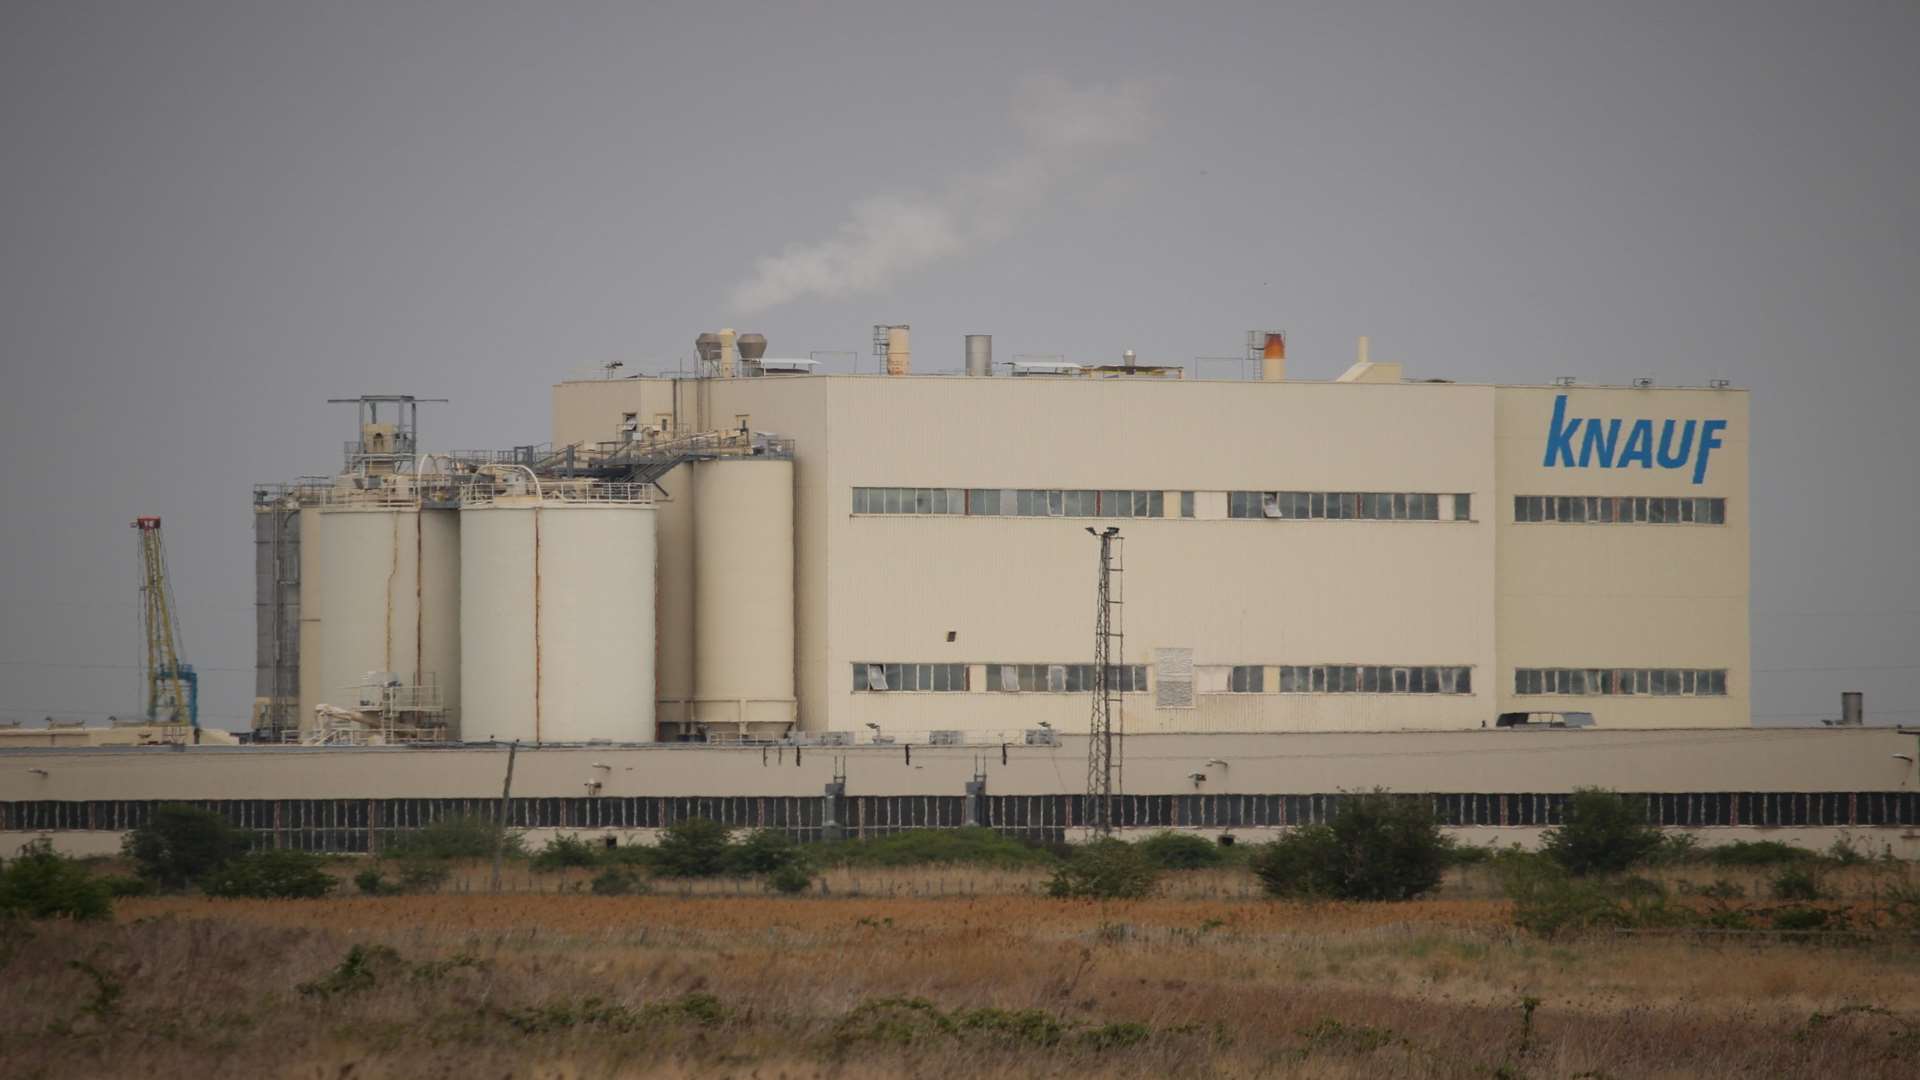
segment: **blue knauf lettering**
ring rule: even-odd
[[[1690,455],[1696,424],[1692,419],[1684,423],[1682,434],[1677,450],[1672,447],[1676,421],[1670,419],[1663,422],[1658,460],[1661,467],[1671,469],[1682,467],[1687,464]]]
[[[1703,482],[1711,450],[1723,446],[1718,434],[1726,429],[1727,421],[1719,419],[1709,419],[1702,423],[1699,449],[1692,475],[1692,483],[1697,485]]]
[[[1609,468],[1613,466],[1615,452],[1622,423],[1621,419],[1611,419],[1604,429],[1598,421],[1588,421],[1579,463],[1581,467],[1587,467],[1596,457],[1601,468]]]
[[[1712,451],[1724,446],[1723,435],[1729,427],[1725,419],[1661,419],[1657,443],[1652,419],[1586,418],[1568,416],[1568,394],[1556,395],[1547,435],[1543,467],[1592,468],[1644,468],[1685,469],[1690,463],[1692,484],[1703,484]],[[1621,434],[1624,427],[1627,435],[1622,446]]]
[[[1651,421],[1643,419],[1635,421],[1629,433],[1626,445],[1617,462],[1618,467],[1623,468],[1636,461],[1644,468],[1653,468],[1652,451],[1653,442]]]
[[[1549,428],[1544,467],[1553,467],[1557,464],[1574,467],[1573,437],[1580,420],[1565,421],[1568,396],[1563,394],[1556,397],[1553,414]]]

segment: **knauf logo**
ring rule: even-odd
[[[1692,463],[1692,484],[1703,483],[1711,451],[1723,445],[1719,435],[1727,428],[1727,420],[1662,420],[1656,447],[1653,419],[1636,419],[1629,426],[1623,419],[1567,418],[1567,394],[1556,396],[1547,439],[1544,467],[1590,468],[1626,468],[1636,465],[1643,468],[1681,469]],[[1627,430],[1623,446],[1621,438],[1623,427]],[[1698,430],[1698,446],[1695,450],[1696,426]]]

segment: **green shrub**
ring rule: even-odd
[[[1148,896],[1157,881],[1159,870],[1135,845],[1119,840],[1105,839],[1091,842],[1078,848],[1067,862],[1056,870],[1047,884],[1048,895],[1059,898],[1134,899]]]
[[[663,829],[659,842],[655,846],[652,861],[655,872],[667,877],[702,877],[719,875],[727,868],[731,830],[717,822],[702,818],[688,818]]]
[[[649,892],[650,888],[644,873],[632,865],[617,864],[604,867],[592,880],[590,887],[593,894],[602,896],[640,894]]]
[[[773,829],[761,829],[750,832],[743,838],[733,844],[726,856],[726,866],[734,873],[753,875],[771,874],[789,867],[800,866],[804,863],[806,854],[784,831]]]
[[[1546,937],[1603,927],[1670,928],[1699,924],[1704,919],[1687,907],[1671,904],[1665,887],[1657,881],[1639,877],[1611,880],[1576,877],[1558,863],[1542,854],[1517,854],[1499,861],[1499,874],[1507,894],[1514,902],[1514,923],[1521,928]],[[1725,920],[1739,915],[1722,904],[1713,910]],[[1718,891],[1717,885],[1705,891],[1710,897]],[[1704,920],[1711,925],[1724,925],[1710,917]]]
[[[397,883],[388,880],[378,868],[369,867],[358,872],[353,879],[356,887],[362,895],[397,895],[405,890]]]
[[[649,867],[653,865],[655,849],[649,845],[635,843],[605,848],[600,852],[599,860],[601,865],[621,865],[641,867]]]
[[[442,861],[426,858],[409,857],[398,860],[398,886],[401,891],[409,893],[428,893],[437,891],[451,875],[451,869]]]
[[[1251,866],[1270,895],[1289,897],[1326,897],[1351,900],[1392,901],[1412,899],[1439,885],[1452,848],[1425,802],[1376,791],[1343,798],[1330,824],[1299,827],[1255,854]]]
[[[1648,866],[1665,867],[1693,864],[1702,860],[1706,854],[1693,834],[1679,832],[1662,832],[1658,843],[1644,856],[1643,863]]]
[[[1334,895],[1335,880],[1332,868],[1336,860],[1336,842],[1331,828],[1325,825],[1309,825],[1292,828],[1278,840],[1259,847],[1248,864],[1269,895],[1292,898],[1324,897]]]
[[[1840,913],[1814,907],[1791,907],[1774,911],[1771,916],[1771,924],[1774,929],[1788,931],[1812,931],[1845,929],[1845,919]]]
[[[837,865],[888,867],[934,864],[963,864],[1006,867],[1048,865],[1060,860],[1043,847],[981,827],[966,827],[961,829],[912,830],[881,837],[850,841],[825,847],[819,853],[823,861]]]
[[[1856,847],[1851,838],[1843,835],[1835,840],[1827,849],[1826,858],[1835,864],[1848,866],[1862,864],[1870,860],[1870,855]]]
[[[386,854],[406,858],[441,859],[479,859],[492,857],[498,842],[504,854],[517,858],[524,856],[524,839],[520,833],[505,829],[490,817],[481,815],[460,815],[441,819],[425,827],[398,835],[387,849]]]
[[[1149,862],[1163,870],[1183,870],[1215,867],[1227,862],[1227,853],[1220,845],[1204,837],[1189,833],[1161,831],[1141,841],[1136,845]]]
[[[1735,866],[1750,867],[1779,865],[1807,860],[1816,857],[1810,851],[1778,841],[1739,841],[1707,849],[1705,856],[1708,861],[1717,866]]]
[[[0,869],[0,914],[36,919],[65,918],[81,921],[106,918],[111,912],[111,893],[107,883],[93,877],[78,863],[54,852],[49,841],[36,840],[22,847],[18,855]]]
[[[1447,865],[1459,867],[1484,865],[1498,859],[1504,851],[1495,844],[1477,845],[1455,843],[1450,846],[1446,854]]]
[[[1521,928],[1544,937],[1552,937],[1565,932],[1628,924],[1628,915],[1599,882],[1575,879],[1563,865],[1543,855],[1521,854],[1500,860],[1499,869],[1503,887],[1514,904],[1513,922]]]
[[[1660,831],[1646,823],[1645,797],[1630,797],[1598,788],[1577,788],[1567,802],[1562,826],[1546,831],[1542,851],[1570,873],[1576,876],[1622,872],[1650,857],[1663,844]]]
[[[139,875],[167,890],[181,890],[216,872],[249,849],[252,839],[213,811],[184,804],[165,804],[154,809],[147,823],[132,830],[123,841],[123,852],[132,860]]]
[[[813,883],[813,876],[800,861],[790,861],[768,873],[766,879],[769,886],[782,894],[794,895],[807,891]]]
[[[158,890],[156,883],[147,879],[126,875],[110,875],[99,879],[107,889],[110,896],[116,899],[154,895]]]
[[[325,896],[336,886],[336,880],[324,870],[324,858],[311,853],[289,849],[255,851],[232,860],[228,865],[205,878],[201,886],[208,896],[237,898],[311,899]]]
[[[601,846],[572,834],[555,835],[530,860],[531,868],[541,871],[551,871],[570,868],[595,866],[599,863]]]
[[[1826,891],[1820,875],[1809,865],[1797,864],[1788,866],[1772,877],[1769,885],[1774,899],[1796,901],[1812,901],[1826,898]]]

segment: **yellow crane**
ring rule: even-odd
[[[151,722],[189,726],[198,743],[198,701],[197,672],[181,660],[181,642],[168,575],[159,517],[141,516],[131,524],[140,534],[142,566],[141,603],[146,652],[143,667],[145,690],[145,714]]]

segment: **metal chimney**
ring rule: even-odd
[[[965,370],[968,377],[990,377],[992,373],[992,351],[991,336],[986,334],[970,334],[965,336]]]
[[[734,378],[738,353],[736,346],[737,334],[733,329],[724,328],[717,333],[721,344],[719,358],[719,376],[728,379]]]
[[[1282,381],[1285,377],[1286,356],[1285,347],[1285,337],[1283,332],[1274,331],[1266,333],[1262,356],[1262,380],[1267,381]]]

